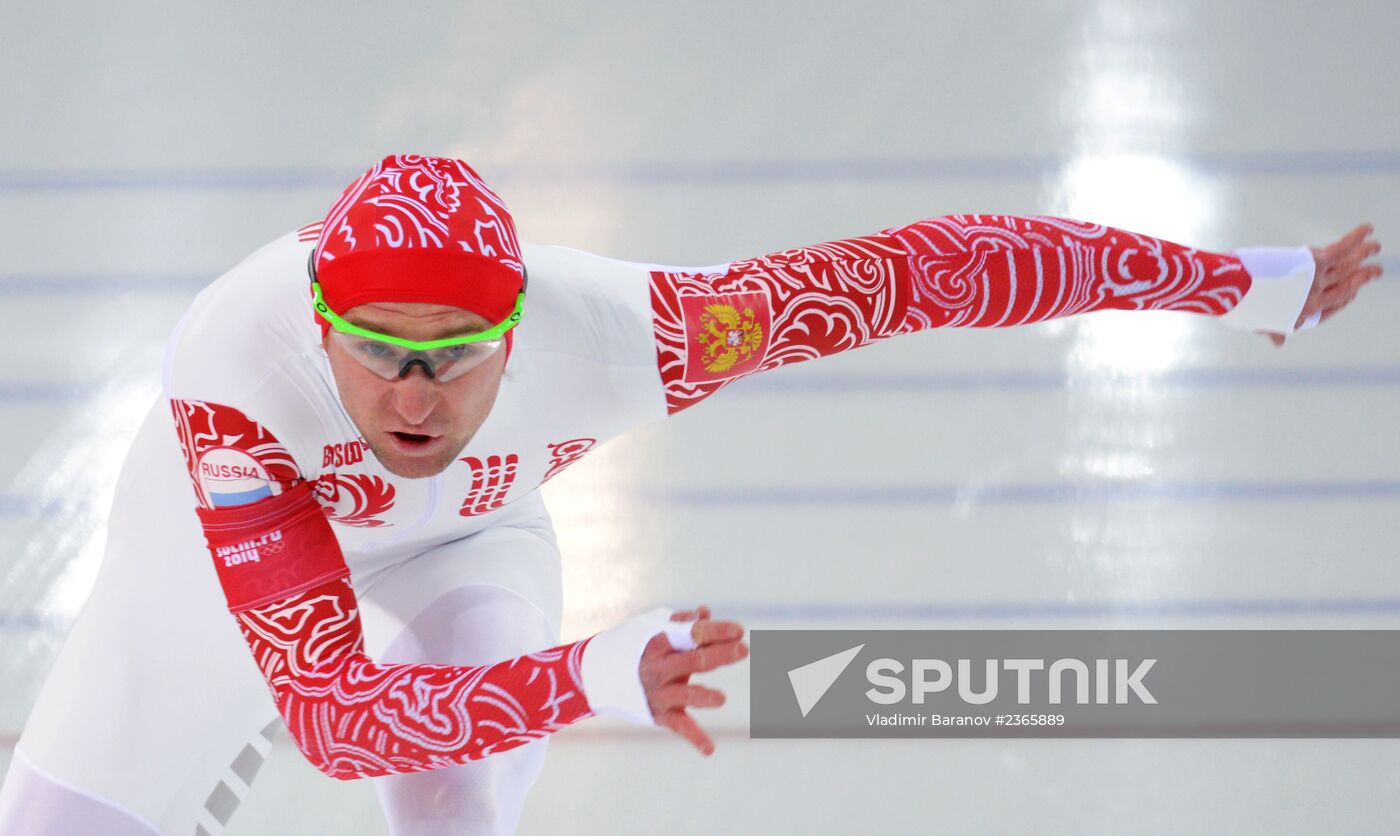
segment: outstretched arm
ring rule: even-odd
[[[174,422],[195,485],[198,512],[224,595],[294,740],[309,762],[329,776],[346,779],[431,770],[511,749],[597,713],[617,714],[642,723],[660,722],[707,753],[711,746],[686,713],[687,708],[719,705],[721,693],[688,682],[688,676],[743,659],[742,628],[733,622],[710,621],[706,611],[692,624],[669,625],[667,610],[656,610],[582,641],[483,666],[380,664],[367,657],[350,573],[333,532],[309,482],[302,480],[290,455],[270,432],[235,408],[200,401],[171,400]]]
[[[1363,263],[1378,251],[1365,226],[1328,248],[1258,248],[1221,255],[1121,230],[1057,218],[959,215],[925,220],[874,235],[781,252],[696,273],[652,271],[651,288],[657,354],[669,412],[673,413],[703,399],[737,377],[852,348],[900,333],[939,327],[1006,327],[1105,309],[1184,311],[1214,316],[1246,330],[1288,334],[1314,314],[1329,316],[1348,302],[1358,286],[1380,274],[1380,267]]]

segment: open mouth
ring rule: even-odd
[[[433,442],[437,440],[438,436],[395,431],[389,433],[398,443],[401,447],[411,450],[424,448],[430,446]]]

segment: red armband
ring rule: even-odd
[[[225,508],[196,508],[231,612],[237,613],[294,595],[328,581],[350,575],[338,543],[307,481],[303,482],[282,493],[248,505]]]

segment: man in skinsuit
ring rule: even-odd
[[[1126,231],[1058,219],[952,215],[878,233],[701,269],[628,263],[561,248],[519,244],[507,208],[462,161],[405,155],[386,158],[350,185],[324,220],[265,246],[200,294],[170,340],[164,371],[165,393],[139,432],[118,484],[102,572],[26,726],[0,799],[0,836],[89,832],[120,835],[220,833],[251,783],[275,729],[285,726],[309,761],[333,777],[374,779],[393,834],[510,833],[542,762],[548,732],[600,712],[670,727],[708,754],[713,746],[686,709],[720,704],[723,696],[688,677],[743,658],[742,628],[696,612],[653,611],[581,642],[559,646],[559,554],[537,487],[615,435],[693,405],[739,377],[924,328],[1009,326],[1104,309],[1187,311],[1281,339],[1331,316],[1380,273],[1366,226],[1328,247],[1203,252]]]

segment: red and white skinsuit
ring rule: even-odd
[[[538,486],[614,436],[697,403],[742,376],[927,328],[1011,326],[1102,309],[1171,310],[1216,316],[1241,328],[1290,332],[1313,280],[1307,249],[1258,249],[1229,255],[1201,252],[1129,232],[1052,218],[953,215],[866,236],[700,269],[634,264],[564,248],[524,245],[530,292],[494,410],[452,467],[429,479],[403,479],[380,468],[339,401],[307,293],[306,262],[319,230],[312,226],[265,246],[200,294],[169,343],[165,394],[141,429],[120,477],[102,572],[26,728],[0,802],[0,836],[93,832],[119,835],[218,833],[248,788],[275,729],[284,722],[308,760],[336,778],[376,777],[395,833],[509,832],[542,759],[544,735],[598,711],[645,712],[636,678],[637,655],[660,624],[655,613],[589,640],[559,646],[560,561]]]

